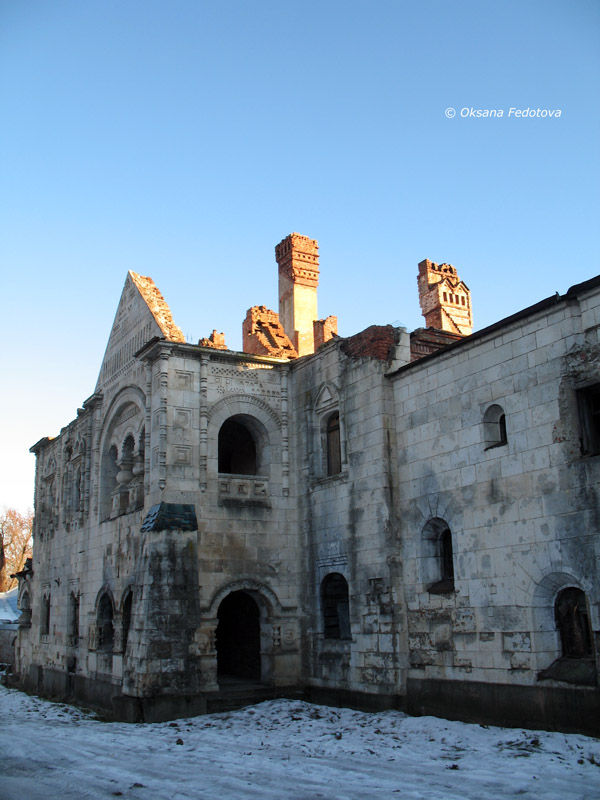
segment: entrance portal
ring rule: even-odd
[[[259,609],[254,599],[245,590],[231,592],[220,604],[217,615],[218,621],[216,632],[217,666],[218,676],[223,677],[227,676],[239,679],[260,680],[261,676],[260,632]]]

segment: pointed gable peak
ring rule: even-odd
[[[182,331],[174,322],[169,307],[152,279],[129,271],[126,279],[109,338],[96,387],[96,392],[115,386],[128,374],[135,363],[135,353],[152,338],[159,337],[175,342],[185,342]]]
[[[132,271],[129,271],[129,276],[140,293],[166,339],[170,341],[179,342],[185,342],[185,338],[181,330],[174,322],[170,309],[163,296],[154,282],[150,277],[142,276]]]

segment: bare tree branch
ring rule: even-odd
[[[9,577],[23,569],[26,559],[32,555],[32,534],[33,512],[22,514],[14,509],[5,509],[0,515],[0,591],[5,592],[17,585],[17,579]]]

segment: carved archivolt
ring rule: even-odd
[[[274,591],[268,586],[254,578],[247,577],[238,579],[225,585],[214,594],[209,604],[204,610],[211,616],[216,617],[219,606],[226,596],[235,591],[247,591],[258,597],[256,598],[269,615],[279,615],[284,612]]]
[[[130,512],[143,506],[144,498],[145,452],[145,395],[138,387],[130,386],[123,390],[113,399],[105,416],[101,438],[101,467],[99,504],[101,520]]]
[[[110,445],[110,437],[117,428],[123,427],[128,429],[123,431],[123,440],[128,432],[134,435],[139,434],[139,428],[144,424],[146,400],[143,390],[136,386],[128,386],[120,391],[111,402],[104,416],[101,437],[103,452],[107,451]],[[132,420],[127,427],[127,423],[140,413],[141,419],[135,424]]]
[[[281,428],[281,421],[280,417],[276,411],[264,401],[258,398],[237,394],[239,395],[232,395],[217,402],[208,410],[207,415],[208,421],[211,426],[215,424],[219,426],[227,419],[232,416],[240,414],[244,414],[257,417],[268,429],[274,425],[279,431]]]

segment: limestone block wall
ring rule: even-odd
[[[146,359],[152,376],[150,412],[152,419],[152,484],[151,503],[162,501],[170,503],[194,503],[198,519],[198,558],[201,619],[196,645],[203,658],[204,688],[216,688],[216,660],[215,637],[219,604],[229,592],[243,590],[253,595],[261,611],[261,645],[264,655],[264,679],[278,683],[297,682],[299,669],[298,596],[301,551],[296,528],[294,506],[290,494],[290,449],[287,362],[188,346],[158,344]],[[219,454],[219,436],[223,427],[232,424],[244,429],[256,445],[256,464],[251,468],[222,465]]]
[[[304,663],[308,682],[311,686],[372,694],[394,694],[401,680],[399,669],[404,649],[402,628],[396,621],[402,603],[398,583],[399,554],[394,503],[395,463],[391,455],[395,448],[392,391],[384,376],[387,362],[369,356],[351,357],[344,354],[342,343],[334,341],[324,346],[316,356],[293,365],[295,437],[298,470],[294,487],[300,512],[305,564],[304,604],[307,609]],[[340,468],[328,469],[328,426],[339,415]],[[336,576],[342,576],[347,586],[347,597],[328,597],[326,586],[335,580],[338,592],[343,583]]]
[[[567,586],[580,587],[586,594],[593,631],[599,631],[597,566],[599,556],[598,519],[599,457],[581,455],[576,388],[600,380],[597,340],[598,301],[589,296],[529,315],[466,341],[444,353],[400,371],[393,376],[397,427],[400,529],[409,640],[409,678],[537,685],[537,673],[562,654],[553,607],[559,590]],[[429,589],[442,578],[441,529],[450,529],[454,576],[453,588],[439,584],[435,593]],[[490,423],[488,411],[500,407],[505,422],[497,415]]]
[[[37,457],[36,474],[33,572],[21,586],[20,605],[31,610],[31,625],[21,627],[17,646],[18,668],[32,689],[65,695],[77,682],[88,687],[79,694],[94,699],[91,685],[95,682],[117,686],[121,683],[123,654],[123,603],[130,588],[135,584],[141,522],[144,515],[144,484],[149,480],[144,463],[144,438],[145,402],[143,387],[134,383],[145,372],[138,363],[132,362],[109,380],[110,385],[87,401],[75,420],[54,439],[44,439],[32,448]],[[111,599],[114,638],[110,654],[98,639],[98,604],[102,594]],[[114,463],[108,464],[111,446],[115,453]]]

